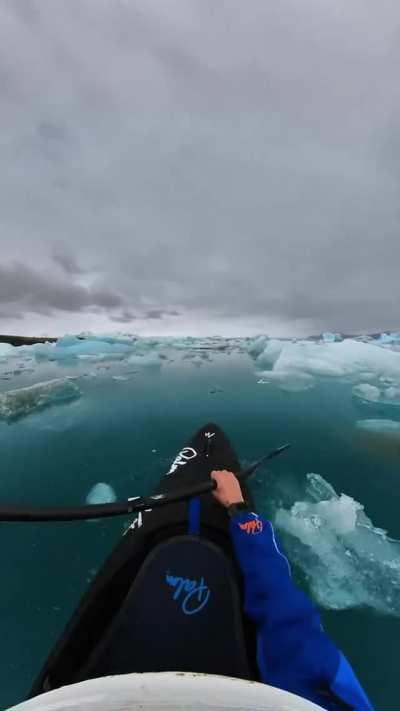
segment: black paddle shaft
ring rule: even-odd
[[[127,515],[164,506],[181,501],[187,500],[199,495],[210,492],[218,486],[212,478],[206,481],[169,494],[159,494],[148,497],[135,497],[126,501],[102,504],[96,504],[72,507],[68,506],[56,507],[24,507],[13,505],[0,506],[0,521],[32,522],[66,521],[95,519],[123,515]],[[278,456],[289,448],[291,444],[285,444],[266,455],[245,469],[237,473],[238,480],[244,480],[250,476],[264,463]]]

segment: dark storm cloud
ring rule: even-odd
[[[4,0],[0,9],[0,109],[2,120],[0,195],[3,312],[19,314],[24,309],[104,314],[109,321],[124,323],[144,318],[159,329],[171,322],[186,323],[189,331],[198,318],[226,325],[227,332],[235,322],[280,323],[288,330],[374,330],[398,325],[400,242],[400,98],[398,87],[400,8],[395,0],[325,3],[284,1],[277,5],[254,0],[250,9],[238,0],[154,0],[153,4],[129,0],[45,4],[34,0]],[[13,280],[4,281],[5,266],[25,254],[29,269],[20,264]],[[103,285],[100,289],[87,286],[91,277]]]
[[[24,318],[22,313],[18,313],[17,311],[9,311],[11,312],[4,311],[0,311],[0,320],[7,320],[11,319],[16,320],[21,320]]]
[[[47,315],[55,310],[75,312],[83,311],[93,306],[111,309],[122,305],[122,300],[120,296],[105,288],[86,288],[70,281],[55,278],[50,274],[40,273],[20,263],[16,262],[6,266],[0,265],[0,304],[6,304],[8,313],[18,314],[25,311]]]
[[[124,312],[118,315],[110,315],[110,319],[112,322],[121,323],[130,323],[136,319],[137,319],[137,316],[128,311],[124,311]]]
[[[180,314],[176,311],[174,310],[152,309],[151,309],[146,311],[143,315],[144,318],[155,320],[161,319],[165,317],[170,315],[173,316],[177,316]]]

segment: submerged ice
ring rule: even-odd
[[[0,418],[8,422],[19,419],[35,411],[40,410],[56,404],[76,399],[81,396],[81,390],[71,377],[62,379],[55,379],[44,382],[40,382],[30,386],[9,390],[0,394]]]
[[[317,602],[326,608],[341,609],[360,606],[374,608],[377,612],[400,616],[400,542],[389,538],[384,530],[375,527],[365,513],[362,504],[343,493],[339,496],[330,484],[317,474],[311,473],[307,475],[306,499],[297,502],[289,509],[277,508],[275,522],[279,530],[288,537],[290,557],[302,570]]]

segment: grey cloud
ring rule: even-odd
[[[0,311],[0,323],[2,319],[5,320],[14,319],[19,320],[23,320],[24,316],[23,314],[17,311],[14,311],[16,312],[9,310],[11,311]]]
[[[137,319],[137,316],[128,311],[124,311],[124,312],[118,315],[111,315],[109,319],[113,322],[120,323],[129,323]]]
[[[45,141],[49,141],[62,144],[68,144],[70,140],[70,135],[65,125],[60,123],[49,120],[43,120],[38,123],[36,130],[38,135],[41,139]]]
[[[161,329],[175,311],[190,329],[195,313],[218,323],[274,317],[289,329],[306,319],[310,330],[350,330],[398,327],[400,242],[399,99],[398,86],[400,8],[396,2],[316,4],[307,0],[300,7],[287,0],[278,8],[258,0],[249,13],[238,0],[140,3],[81,0],[76,3],[47,4],[7,0],[0,8],[0,104],[3,138],[0,148],[1,254],[5,264],[26,254],[32,268],[23,274],[20,264],[17,290],[10,279],[2,303],[14,303],[15,312],[30,308],[53,314],[65,310],[107,314],[110,321],[125,323],[143,317]],[[70,245],[65,255],[60,248],[53,258],[65,275],[58,281],[46,266],[56,243]],[[89,265],[102,281],[99,288],[80,285],[88,275],[81,265]]]
[[[29,25],[33,24],[39,20],[40,14],[37,4],[34,0],[5,0],[5,5],[9,7],[9,9],[25,22],[25,23]]]
[[[140,314],[136,315],[129,311],[124,311],[118,315],[111,315],[110,318],[111,321],[119,323],[128,323],[138,319],[158,320],[162,319],[166,316],[179,316],[179,312],[175,310],[155,309],[149,309]]]
[[[74,275],[83,274],[85,270],[80,267],[74,255],[67,251],[56,251],[53,255],[53,259],[63,270],[66,274],[70,275]]]
[[[55,310],[74,312],[84,311],[92,306],[97,306],[106,309],[111,309],[122,305],[122,300],[119,295],[106,288],[92,288],[84,287],[70,281],[55,279],[52,275],[38,272],[16,261],[8,266],[0,266],[0,303],[8,304],[8,310],[13,309],[13,313],[18,313],[24,310],[48,315]]]
[[[175,310],[153,309],[149,309],[144,313],[142,317],[147,319],[156,320],[164,318],[166,316],[170,315],[174,316],[178,316],[180,314]]]

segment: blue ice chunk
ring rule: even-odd
[[[108,484],[104,482],[100,482],[95,484],[89,492],[86,498],[86,503],[90,505],[102,504],[115,502],[117,499],[114,489]]]
[[[80,339],[73,336],[66,336],[61,339],[55,344],[37,344],[32,347],[35,358],[39,360],[61,361],[78,359],[82,357],[93,357],[110,355],[112,358],[116,358],[117,354],[122,358],[133,352],[133,346],[125,343],[109,343],[111,342],[95,339],[90,340]]]
[[[341,334],[330,332],[324,332],[321,337],[323,341],[323,342],[328,343],[334,342],[342,340],[342,338]]]
[[[396,344],[396,343],[400,344],[400,332],[389,332],[391,333],[382,332],[377,340],[378,345],[379,344],[387,345],[392,344]]]
[[[79,345],[83,342],[76,336],[67,334],[57,340],[56,344],[56,348],[67,347]]]

